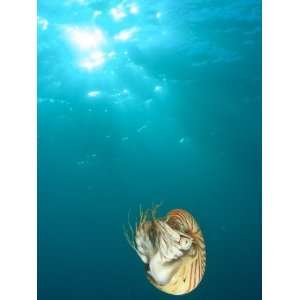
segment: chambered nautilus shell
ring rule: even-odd
[[[155,287],[168,294],[177,295],[187,294],[196,288],[202,279],[205,271],[206,263],[206,256],[205,245],[203,235],[197,223],[191,214],[185,210],[181,209],[177,209],[171,210],[164,218],[155,218],[157,206],[150,211],[140,212],[140,217],[139,222],[135,227],[134,231],[130,225],[131,236],[127,234],[127,238],[130,244],[146,266],[146,275],[148,279]]]

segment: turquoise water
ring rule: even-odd
[[[127,214],[130,209],[133,220],[141,203],[145,207],[162,202],[161,215],[174,208],[184,208],[190,211],[198,221],[204,233],[207,249],[207,271],[201,284],[193,293],[182,297],[189,299],[235,299],[252,300],[261,298],[261,5],[257,0],[209,1],[184,0],[138,1],[38,0],[38,296],[40,300],[81,299],[169,299],[174,298],[153,288],[145,278],[143,265],[124,239],[122,226],[127,223]]]

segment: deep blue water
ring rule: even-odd
[[[204,233],[207,249],[207,269],[203,281],[195,291],[182,298],[209,300],[261,299],[261,3],[256,0],[177,0],[98,1],[86,0],[38,0],[38,296],[39,300],[120,299],[169,299],[174,298],[155,289],[146,280],[142,263],[126,242],[122,226],[127,223],[127,213],[131,210],[132,219],[137,216],[139,205],[149,207],[154,203],[164,202],[158,214],[163,215],[172,208],[184,208],[190,211],[198,221]]]

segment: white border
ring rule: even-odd
[[[36,3],[32,1],[2,1],[0,5],[0,35],[1,39],[0,56],[0,133],[1,140],[0,151],[0,173],[1,179],[0,194],[0,299],[7,300],[36,300],[36,168]]]
[[[300,265],[300,249],[299,245],[300,237],[300,211],[299,207],[300,197],[300,111],[299,107],[300,99],[300,34],[299,1],[285,1],[263,0],[263,299],[300,299],[299,279]]]

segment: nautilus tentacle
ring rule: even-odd
[[[156,214],[157,206],[151,210],[140,211],[140,216],[139,223],[136,225],[135,232],[130,225],[131,237],[127,236],[129,242],[143,262],[147,267],[147,277],[152,284],[159,289],[167,293],[175,295],[179,295],[188,293],[195,289],[202,279],[205,271],[206,263],[206,254],[204,240],[202,233],[197,223],[191,214],[182,209],[176,209],[171,211],[163,218],[156,218]]]

